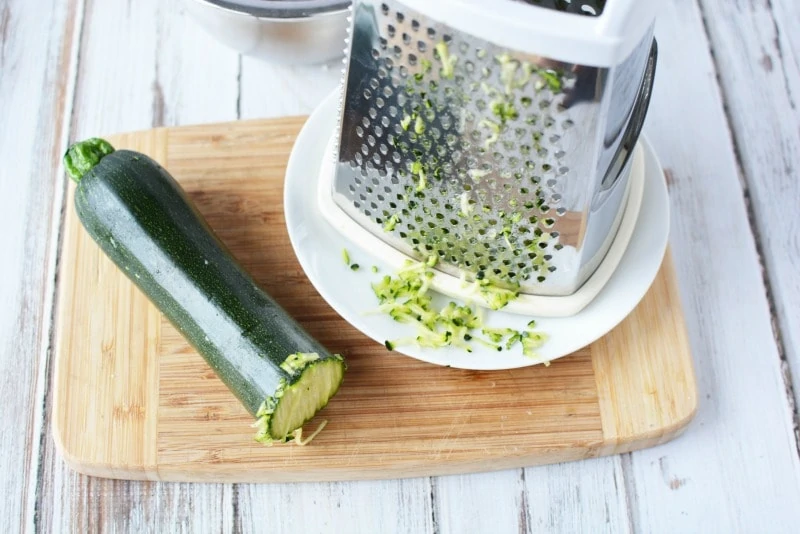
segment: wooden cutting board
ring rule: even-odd
[[[550,365],[506,371],[477,372],[438,367],[387,351],[342,320],[315,291],[299,266],[289,242],[281,207],[285,164],[304,117],[143,131],[108,138],[117,147],[144,151],[159,161],[180,181],[221,238],[264,288],[330,350],[344,354],[349,367],[343,387],[317,419],[328,419],[327,428],[307,447],[289,444],[266,447],[253,441],[252,419],[210,369],[132,283],[105,257],[80,225],[71,202],[75,187],[70,186],[60,267],[53,409],[55,442],[67,463],[79,472],[102,477],[191,481],[301,481],[407,477],[484,471],[582,459],[656,445],[677,436],[693,417],[697,404],[695,377],[670,254],[648,294],[624,322],[598,342]]]

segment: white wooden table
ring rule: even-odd
[[[635,453],[575,463],[486,474],[371,482],[251,485],[141,483],[88,478],[69,471],[55,451],[51,434],[52,322],[65,184],[59,159],[69,142],[89,136],[150,127],[309,113],[339,82],[338,68],[280,67],[237,55],[214,42],[194,25],[176,0],[0,0],[0,412],[0,531],[132,531],[444,533],[483,532],[800,532],[800,468],[797,399],[800,389],[800,26],[800,5],[793,0],[665,0],[657,28],[659,67],[646,132],[667,169],[673,218],[671,240],[695,358],[701,403],[696,419],[684,436],[669,444]]]

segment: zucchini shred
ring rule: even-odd
[[[485,325],[482,309],[469,301],[463,305],[450,300],[445,306],[437,306],[429,292],[434,274],[432,269],[439,258],[432,256],[424,261],[405,260],[403,266],[392,275],[386,275],[370,285],[379,303],[377,308],[369,313],[386,314],[395,321],[416,326],[416,335],[384,341],[384,345],[390,351],[401,345],[414,345],[427,348],[457,347],[471,353],[476,343],[495,351],[510,350],[516,345],[520,345],[524,356],[548,365],[548,361],[542,359],[536,351],[547,342],[548,336],[544,333],[536,330],[536,322],[532,319],[522,331],[508,328],[489,327]],[[492,285],[488,280],[478,280],[472,283],[464,282],[470,294],[479,295],[491,309],[499,309],[518,296],[518,291]]]

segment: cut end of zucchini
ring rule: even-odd
[[[322,359],[316,354],[297,353],[289,356],[281,367],[292,376],[292,381],[283,380],[274,395],[266,399],[256,415],[258,419],[254,425],[258,430],[255,439],[263,444],[282,443],[292,438],[294,432],[315,416],[337,392],[343,380],[345,365],[342,357],[338,355]]]
[[[64,156],[65,171],[71,179],[77,183],[82,179],[84,175],[99,163],[102,158],[116,151],[113,146],[103,139],[97,138],[91,138],[71,145]]]

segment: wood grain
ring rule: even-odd
[[[780,336],[794,386],[795,402],[800,401],[800,277],[800,181],[797,176],[800,163],[800,43],[795,31],[800,20],[800,10],[787,8],[786,1],[752,2],[737,5],[718,0],[703,0],[704,10],[714,12],[720,22],[709,28],[709,36],[715,51],[714,57],[727,105],[743,179],[749,195],[748,206],[755,218],[756,239],[767,268],[765,278],[771,289],[770,295],[780,330],[776,334]],[[755,102],[759,112],[752,113]]]
[[[74,8],[66,3],[41,0],[7,1],[0,3],[0,161],[4,162],[0,176],[0,227],[0,258],[0,404],[0,493],[0,532],[33,532],[42,435],[55,259],[55,248],[49,234],[59,218],[61,182],[55,183],[52,176],[65,142],[64,118],[69,115],[70,61],[74,49]]]
[[[305,277],[291,248],[283,219],[282,188],[285,166],[303,117],[156,130],[110,138],[117,148],[129,146],[156,156],[183,185],[219,236],[262,286],[315,337],[332,350],[346,355],[349,368],[344,386],[323,413],[330,425],[311,447],[263,447],[252,440],[251,418],[203,361],[165,319],[161,319],[159,339],[134,324],[155,311],[150,304],[130,300],[126,279],[87,237],[71,211],[67,216],[64,282],[60,299],[55,394],[55,434],[69,464],[80,471],[102,476],[178,480],[286,481],[416,477],[424,475],[494,470],[570,460],[636,448],[668,439],[687,423],[695,409],[693,373],[679,303],[668,294],[676,292],[671,263],[667,260],[660,278],[611,343],[595,345],[552,364],[504,372],[473,372],[434,366],[387,351],[344,322],[317,293]],[[108,340],[96,324],[109,322],[124,334]],[[135,403],[135,414],[143,428],[127,424],[133,397],[150,400]],[[117,439],[144,450],[131,454]],[[616,393],[598,399],[598,388]],[[156,466],[147,464],[156,445]],[[153,424],[154,402],[157,395],[157,422]],[[600,413],[614,421],[606,427]],[[151,361],[135,365],[136,358]],[[642,396],[656,396],[652,403]]]
[[[682,308],[679,296],[674,290],[677,285],[669,251],[665,260],[670,267],[663,268],[634,314],[592,346],[594,370],[597,380],[599,401],[605,441],[609,449],[603,453],[616,453],[628,450],[630,436],[634,435],[651,445],[662,443],[674,437],[684,430],[690,419],[694,417],[698,403],[692,357],[683,316],[673,311]],[[673,352],[671,358],[654,361],[649,355],[659,352],[664,339],[669,339]],[[637,416],[630,416],[633,410]]]

